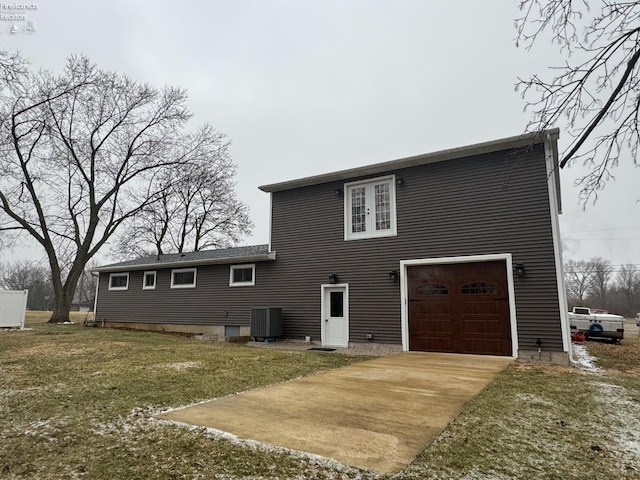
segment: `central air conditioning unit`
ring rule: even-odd
[[[263,338],[265,341],[269,339],[274,339],[282,336],[282,308],[266,307],[252,307],[251,310],[250,335],[254,341],[258,338]]]

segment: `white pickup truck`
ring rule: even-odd
[[[625,320],[623,316],[612,314],[596,313],[592,313],[590,309],[586,307],[574,307],[572,312],[568,313],[571,333],[581,333],[587,338],[606,338],[615,343],[621,340],[624,334],[624,324]]]

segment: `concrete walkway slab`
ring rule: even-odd
[[[406,467],[460,412],[464,406],[514,359],[507,357],[411,352],[406,352],[368,361],[320,374],[165,413],[157,418],[213,428],[247,439],[331,458],[350,466],[382,473],[395,473]]]

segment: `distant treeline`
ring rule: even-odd
[[[569,310],[575,306],[586,306],[594,308],[601,308],[628,317],[634,317],[640,310],[640,271],[637,264],[615,265],[601,257],[594,257],[587,260],[568,260],[564,266]]]
[[[55,299],[50,270],[42,265],[42,262],[30,261],[17,261],[0,264],[0,288],[8,290],[28,290],[27,309],[47,311],[52,310],[55,305]],[[85,269],[78,282],[72,308],[93,308],[93,303],[95,292],[96,278],[91,275],[89,271]]]

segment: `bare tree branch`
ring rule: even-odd
[[[52,321],[65,320],[79,280],[84,274],[85,266],[125,223],[140,221],[149,210],[164,201],[165,187],[177,185],[173,172],[188,171],[201,167],[209,152],[205,147],[214,146],[206,136],[190,136],[182,131],[191,116],[186,106],[187,95],[183,89],[168,87],[161,89],[138,83],[123,75],[102,70],[83,56],[70,56],[61,75],[46,71],[29,71],[20,57],[0,51],[0,231],[20,231],[36,240],[46,253],[56,300]]]
[[[636,165],[640,133],[638,126],[640,113],[640,2],[604,2],[591,8],[588,1],[562,0],[522,0],[519,6],[524,15],[516,20],[517,42],[530,50],[538,39],[549,36],[567,56],[564,66],[552,67],[550,76],[534,75],[527,79],[519,79],[516,88],[526,100],[526,109],[533,113],[527,130],[540,131],[560,123],[573,139],[562,154],[561,168],[578,160],[590,168],[590,173],[575,182],[581,187],[581,199],[584,204],[591,198],[596,199],[598,193],[613,176],[613,170],[622,158]]]
[[[135,217],[121,233],[111,251],[113,258],[134,257],[156,253],[171,253],[232,246],[237,244],[242,236],[250,232],[251,225],[247,207],[236,198],[234,180],[236,169],[228,153],[229,145],[224,136],[206,124],[195,133],[185,135],[176,147],[180,151],[175,155],[189,160],[182,168],[156,177],[157,186],[154,190],[161,192],[159,201],[147,205],[141,215]]]

